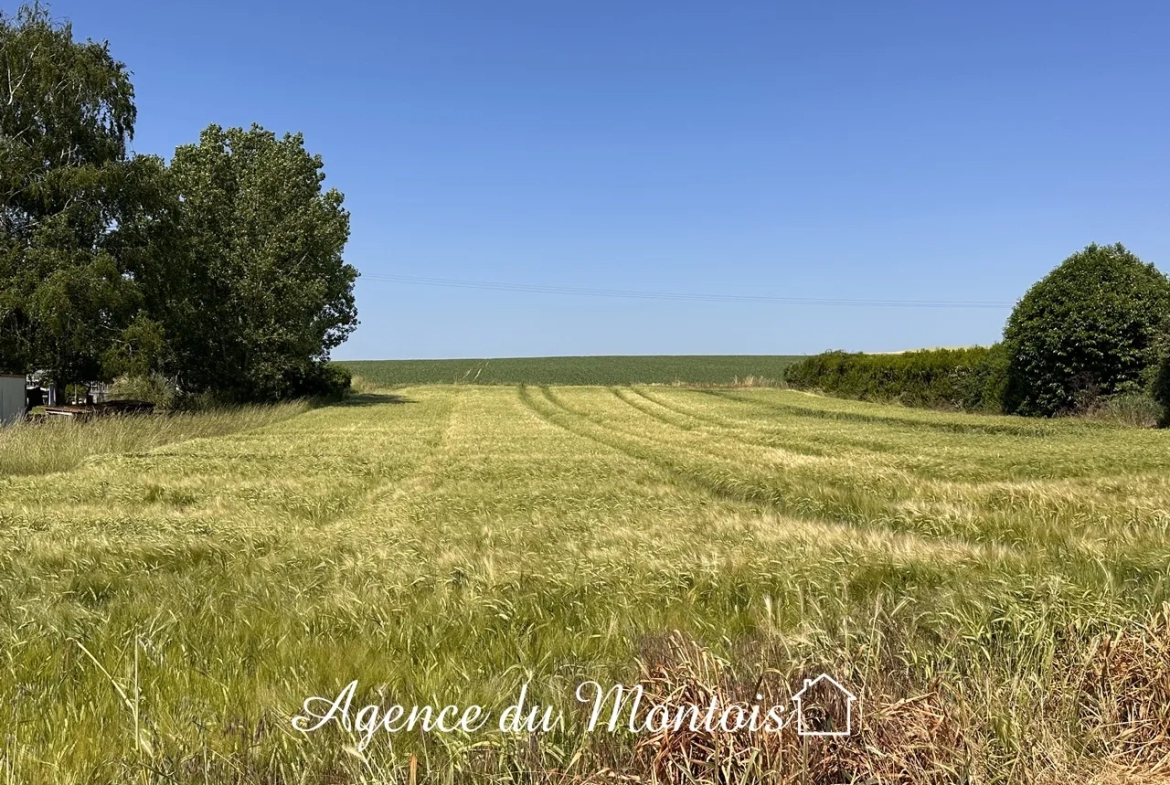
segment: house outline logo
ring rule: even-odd
[[[857,697],[835,679],[827,674],[823,673],[813,679],[805,679],[803,687],[793,695],[791,699],[795,705],[795,712],[797,719],[797,733],[801,736],[828,737],[839,737],[851,735],[852,727],[852,710]],[[841,694],[845,700],[846,707],[845,726],[843,731],[818,731],[806,727],[805,722],[803,700],[806,692],[823,681],[827,682]]]

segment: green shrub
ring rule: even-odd
[[[803,359],[788,368],[785,379],[793,387],[821,390],[837,396],[880,401],[894,400],[912,406],[992,412],[1000,410],[1000,403],[1006,383],[1007,359],[1002,347],[998,346],[929,350],[890,354],[846,353],[842,351],[828,352]]]
[[[1163,427],[1170,427],[1170,352],[1166,352],[1160,365],[1152,389],[1154,400],[1163,407],[1161,414],[1159,425]]]
[[[1010,316],[1003,337],[1009,356],[1008,383],[1005,400],[1007,412],[1047,416],[1092,408],[1097,398],[1142,391],[1161,355],[1170,326],[1170,279],[1119,244],[1111,246],[1090,245],[1065,261],[1026,293]]]
[[[144,376],[122,376],[117,378],[113,384],[110,393],[110,399],[135,400],[147,401],[162,409],[169,409],[175,405],[177,397],[177,391],[173,383],[158,373]]]
[[[350,391],[352,383],[352,373],[346,368],[333,363],[315,363],[305,375],[292,386],[293,397],[339,399]]]
[[[237,406],[252,399],[274,402],[285,400],[312,399],[316,398],[334,400],[339,400],[351,391],[352,379],[349,369],[332,362],[314,362],[305,367],[286,371],[280,375],[279,380],[266,388],[265,396],[247,391],[242,394],[234,390],[224,391],[208,391],[184,394],[176,403],[176,408],[193,411],[200,411]]]

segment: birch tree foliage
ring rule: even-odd
[[[103,359],[132,354],[133,335],[159,334],[159,326],[144,313],[135,275],[112,250],[121,228],[140,223],[142,202],[135,191],[163,171],[157,158],[130,159],[127,154],[136,118],[133,89],[126,66],[113,58],[106,43],[74,41],[70,24],[55,22],[40,4],[20,8],[13,16],[0,15],[0,364],[11,370],[47,369],[61,382],[103,377]]]

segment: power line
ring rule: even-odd
[[[1013,307],[1013,303],[990,301],[930,301],[795,297],[683,293],[620,290],[463,280],[391,274],[363,273],[361,278],[414,285],[496,291],[634,299],[710,302],[728,302],[768,304],[814,305],[860,307],[943,308],[988,309],[1007,309]]]

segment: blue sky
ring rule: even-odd
[[[329,183],[345,193],[353,224],[346,258],[365,274],[357,288],[361,327],[335,358],[475,357],[562,354],[802,353],[832,348],[878,351],[991,342],[999,336],[1008,308],[895,308],[608,298],[411,285],[375,277],[393,275],[595,289],[815,298],[1014,302],[1032,282],[1088,242],[1122,242],[1144,259],[1170,270],[1170,46],[1170,3],[985,3],[577,2],[205,2],[196,3],[57,1],[52,14],[73,20],[76,36],[104,39],[133,72],[140,110],[134,149],[167,156],[211,122],[304,132],[309,149],[324,156]]]

